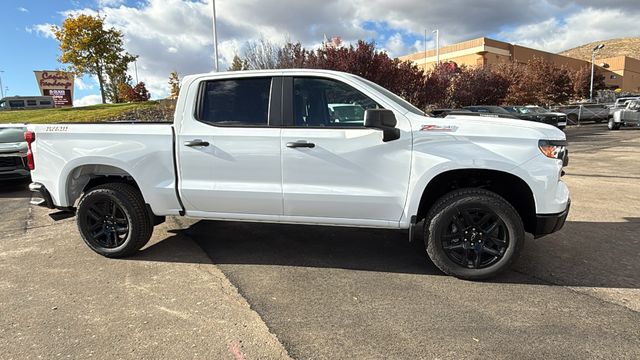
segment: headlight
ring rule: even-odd
[[[566,148],[568,143],[564,140],[539,140],[539,149],[545,156],[550,158],[562,160],[564,165],[566,165],[568,159],[567,156],[568,152]]]

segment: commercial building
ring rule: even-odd
[[[439,52],[439,62],[453,61],[459,65],[474,66],[484,66],[496,64],[514,62],[525,63],[535,58],[540,58],[558,65],[576,69],[587,66],[591,66],[591,62],[556,54],[482,37],[464,42],[440,47]],[[621,89],[626,92],[640,92],[640,60],[624,56],[601,59],[596,57],[596,66],[598,71],[605,76],[605,83],[609,89]],[[437,62],[436,50],[432,49],[400,57],[401,60],[410,60],[422,69],[431,69]]]

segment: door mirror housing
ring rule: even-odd
[[[395,115],[392,110],[384,109],[366,109],[364,116],[364,126],[368,128],[373,128],[383,130],[383,141],[386,142],[398,139],[400,138],[400,130],[396,128],[397,122]]]

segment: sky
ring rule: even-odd
[[[226,69],[236,53],[240,52],[247,41],[263,37],[274,42],[293,41],[310,48],[319,46],[324,37],[340,36],[345,43],[353,43],[360,39],[376,42],[377,46],[394,57],[424,50],[424,31],[428,28],[427,48],[435,48],[435,42],[430,30],[439,28],[441,46],[483,36],[551,52],[557,52],[594,41],[640,35],[640,0],[447,0],[323,0],[216,0],[220,70]],[[136,64],[138,80],[145,82],[153,98],[165,98],[169,93],[168,79],[170,72],[175,70],[182,75],[214,71],[211,0],[194,1],[184,0],[3,0],[0,15],[0,76],[6,95],[35,95],[39,93],[33,70],[65,69],[65,65],[58,62],[58,44],[51,34],[51,25],[59,25],[68,14],[86,13],[106,16],[106,25],[120,29],[125,37],[125,48],[129,53],[140,56]],[[85,76],[76,80],[74,106],[81,106],[100,102],[99,89],[93,76]],[[135,80],[135,69],[132,65],[129,72]]]

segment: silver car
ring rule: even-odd
[[[24,134],[26,130],[24,126],[4,125],[0,125],[0,180],[25,179],[29,177],[30,173],[28,169],[27,156],[27,144],[24,138]]]
[[[623,109],[618,110],[614,113],[613,118],[609,120],[608,126],[609,130],[617,130],[623,127],[640,127],[640,100],[632,100],[627,103],[627,106]]]

